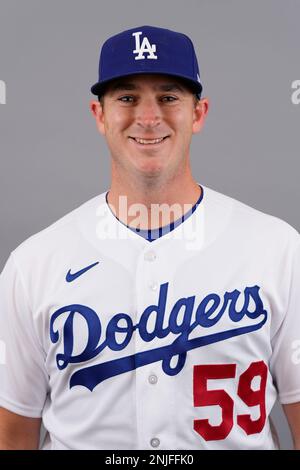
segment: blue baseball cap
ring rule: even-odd
[[[191,40],[187,35],[170,30],[146,25],[130,29],[113,36],[106,40],[101,49],[99,65],[99,77],[98,82],[91,87],[91,92],[96,95],[100,96],[104,93],[105,87],[111,80],[135,74],[162,74],[177,77],[183,79],[192,91],[200,98],[202,89],[198,64],[193,44]]]

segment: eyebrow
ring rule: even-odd
[[[113,86],[112,84],[111,91],[112,93],[117,91],[130,90],[138,90],[141,88],[133,83],[127,82],[116,82]],[[160,91],[170,92],[171,91],[177,91],[184,92],[184,88],[179,85],[180,84],[174,83],[167,83],[154,87],[156,88]]]

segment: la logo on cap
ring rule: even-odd
[[[135,54],[139,54],[135,58],[135,60],[139,60],[147,58],[148,59],[158,59],[157,55],[153,54],[156,52],[156,45],[154,44],[151,45],[147,37],[145,35],[143,38],[142,43],[140,43],[140,36],[142,33],[142,31],[139,31],[132,34],[135,38],[135,50],[133,50],[134,55]],[[149,56],[145,57],[144,53],[145,55],[146,52]]]

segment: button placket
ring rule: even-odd
[[[137,421],[138,425],[139,445],[142,448],[146,444],[148,447],[151,440],[151,436],[155,435],[155,430],[153,430],[149,419],[152,397],[155,390],[150,387],[155,381],[154,375],[148,368],[147,366],[136,369],[136,393],[139,398],[136,403]],[[139,322],[144,311],[147,307],[155,302],[155,293],[157,289],[156,276],[157,267],[155,262],[157,259],[157,252],[148,246],[147,250],[142,253],[138,264],[138,268],[136,274],[136,282],[138,305],[138,315],[137,322]],[[138,331],[136,331],[135,340],[135,352],[137,353],[145,351],[149,349],[149,343],[145,342],[140,336]],[[156,442],[154,440],[154,448]]]
[[[138,397],[136,403],[137,421],[139,441],[140,448],[150,447],[154,449],[164,447],[171,444],[172,440],[172,429],[169,433],[171,410],[167,411],[165,416],[165,409],[170,391],[166,392],[164,386],[166,379],[163,375],[161,369],[161,364],[155,363],[136,369],[136,393]],[[147,251],[142,252],[140,257],[136,274],[136,283],[139,315],[136,321],[140,321],[141,317],[146,309],[153,305],[154,310],[159,301],[159,294],[160,286],[168,275],[164,270],[164,274],[162,277],[162,271],[163,253],[159,250],[147,247]],[[136,352],[145,352],[160,347],[164,341],[159,338],[153,340],[153,342],[145,342],[140,336],[136,330],[135,341]],[[147,322],[147,331],[152,332],[155,321],[156,313],[144,317]],[[167,420],[167,431],[160,435],[159,430],[162,428],[161,421],[166,418]]]

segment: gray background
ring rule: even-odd
[[[0,104],[0,271],[12,249],[25,239],[108,187],[110,179],[108,149],[98,133],[88,107],[91,96],[88,88],[96,81],[100,45],[109,36],[121,30],[146,24],[165,27],[187,33],[193,40],[198,56],[205,95],[211,99],[211,109],[203,132],[194,138],[192,145],[192,165],[196,179],[203,184],[240,200],[258,209],[283,219],[300,231],[299,206],[299,133],[300,107],[291,103],[291,82],[300,78],[299,61],[299,32],[300,0],[290,0],[163,0],[81,0],[0,0],[0,79],[7,83],[6,105]],[[291,448],[291,440],[286,422],[280,407],[276,405],[272,417],[279,430],[282,448]]]

